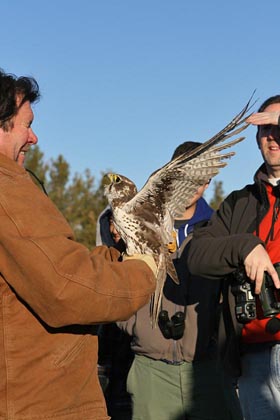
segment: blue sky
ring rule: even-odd
[[[242,108],[256,88],[257,107],[269,96],[280,93],[280,58],[279,28],[280,0],[261,1],[187,0],[48,0],[15,0],[11,2],[1,2],[0,48],[2,69],[17,75],[32,75],[39,81],[43,99],[35,106],[34,130],[39,138],[39,145],[47,160],[62,154],[68,162],[73,174],[89,168],[99,181],[101,171],[113,170],[132,179],[140,189],[150,174],[169,160],[176,146],[186,140],[205,141],[226,125]],[[255,129],[251,126],[246,132],[246,140],[234,148],[236,155],[215,179],[223,181],[226,194],[250,182],[257,166],[261,163],[261,157],[255,143]],[[213,196],[211,185],[205,198]]]

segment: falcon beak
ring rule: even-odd
[[[108,173],[107,176],[109,179],[110,183],[114,183],[115,181],[116,175],[112,173]]]
[[[111,174],[105,174],[102,179],[102,186],[104,186],[104,187],[111,184],[112,180],[111,182]]]
[[[115,183],[119,180],[119,176],[115,174],[111,173],[108,173],[103,176],[102,185],[104,186],[112,184],[110,183]]]

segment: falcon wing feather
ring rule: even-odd
[[[240,133],[247,128],[249,124],[245,122],[249,115],[246,116],[250,108],[251,97],[245,107],[220,131],[211,138],[195,149],[191,151],[181,155],[175,159],[170,161],[151,175],[143,187],[127,205],[131,209],[142,205],[148,200],[151,207],[151,211],[154,211],[164,219],[166,212],[170,212],[172,217],[177,217],[181,215],[197,190],[202,185],[219,173],[219,170],[227,165],[226,161],[236,154],[233,151],[220,154],[220,152],[233,146],[242,141],[246,137],[239,137],[226,143],[221,143]]]

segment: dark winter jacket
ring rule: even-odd
[[[254,177],[254,184],[248,185],[241,190],[232,192],[225,200],[218,211],[213,215],[208,225],[196,232],[190,246],[188,258],[189,269],[193,273],[207,277],[215,281],[224,277],[223,286],[223,307],[224,321],[221,327],[221,353],[225,363],[230,372],[239,373],[240,335],[243,326],[236,321],[234,296],[230,293],[230,283],[228,275],[236,271],[243,263],[248,254],[259,244],[266,245],[256,234],[262,221],[269,209],[269,202],[267,196],[265,180],[267,175],[263,164]]]

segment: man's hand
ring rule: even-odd
[[[273,281],[276,288],[279,289],[280,287],[280,282],[276,271],[270,259],[268,254],[263,246],[259,244],[248,254],[244,261],[244,264],[247,276],[253,281],[255,281],[255,293],[258,294],[260,293],[265,271],[270,275]]]
[[[247,118],[246,122],[250,123],[254,125],[267,125],[269,124],[274,125],[278,125],[279,123],[280,112],[276,112],[260,112],[252,114],[251,116]]]
[[[136,259],[140,260],[146,263],[153,272],[153,273],[156,278],[157,272],[157,266],[154,259],[152,255],[148,254],[136,254],[129,256],[125,253],[123,255],[123,261],[129,260]]]

